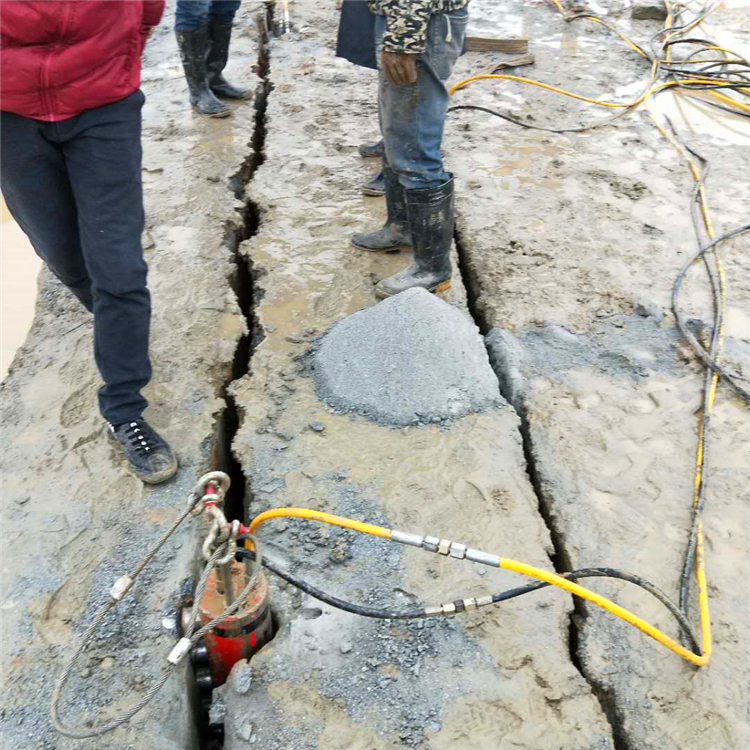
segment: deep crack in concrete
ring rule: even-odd
[[[225,509],[228,520],[243,519],[248,488],[245,475],[232,450],[232,442],[241,424],[241,416],[235,399],[231,392],[231,385],[249,373],[250,360],[255,349],[262,339],[262,332],[256,321],[254,310],[258,300],[255,291],[252,259],[239,253],[240,244],[257,233],[260,222],[260,213],[256,204],[247,196],[246,188],[265,159],[266,116],[267,98],[272,88],[269,78],[270,66],[268,47],[268,31],[273,25],[273,4],[266,4],[265,11],[257,14],[258,50],[256,72],[262,81],[255,94],[254,127],[250,155],[230,181],[235,197],[246,202],[242,211],[242,223],[227,227],[226,242],[232,253],[236,267],[231,283],[248,330],[239,340],[235,351],[230,374],[225,382],[222,395],[227,405],[218,422],[215,451],[215,467],[226,472],[233,481],[226,500]]]
[[[503,372],[496,372],[500,385],[500,392],[518,416],[526,471],[538,503],[538,511],[548,530],[554,552],[549,557],[556,573],[564,573],[573,570],[569,554],[566,550],[563,535],[557,523],[545,493],[534,455],[532,437],[525,405],[515,403],[504,384],[506,380]],[[573,608],[569,618],[568,645],[571,662],[591,688],[592,693],[596,698],[610,727],[615,750],[634,750],[625,735],[622,722],[613,697],[600,683],[588,674],[581,659],[579,644],[581,630],[578,620],[587,617],[587,608],[583,601],[573,596]],[[454,237],[458,260],[458,270],[467,292],[467,306],[485,342],[491,328],[482,309],[478,282],[472,271],[470,259],[462,240],[460,232],[456,227]],[[499,365],[488,350],[493,369]]]
[[[241,425],[242,416],[231,390],[232,384],[248,374],[253,353],[263,337],[254,312],[257,301],[252,260],[240,252],[241,243],[256,235],[260,222],[260,212],[257,206],[247,195],[247,187],[265,158],[266,114],[267,98],[272,88],[269,78],[268,30],[273,27],[273,3],[256,15],[258,35],[256,72],[261,81],[254,96],[254,124],[249,154],[238,171],[230,179],[230,187],[236,198],[244,202],[239,223],[227,222],[225,242],[233,257],[235,268],[230,283],[246,325],[246,331],[237,342],[231,366],[221,390],[222,397],[226,405],[217,420],[212,457],[213,468],[227,473],[232,481],[223,508],[228,520],[244,520],[247,496],[249,488],[246,476],[232,449],[232,443]],[[201,750],[217,750],[224,745],[223,724],[211,724],[208,714],[193,697]]]

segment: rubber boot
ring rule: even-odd
[[[454,181],[452,177],[447,182],[437,188],[431,189],[406,190],[406,200],[409,222],[413,244],[413,262],[406,268],[394,275],[381,281],[376,287],[376,294],[383,299],[415,287],[419,287],[432,292],[443,291],[451,287],[452,268],[450,254],[454,231],[455,216],[454,201]]]
[[[402,247],[408,247],[412,244],[409,229],[404,191],[395,173],[384,160],[383,167],[383,173],[387,212],[386,222],[381,229],[370,233],[357,233],[352,236],[351,243],[357,248],[370,251],[384,251],[397,250]]]
[[[223,73],[227,63],[232,32],[232,24],[219,24],[211,23],[209,27],[209,41],[210,45],[206,61],[208,80],[211,91],[217,96],[229,99],[242,100],[251,98],[252,92],[248,90],[234,86],[224,78]]]
[[[208,40],[208,26],[204,26],[194,31],[175,31],[181,56],[186,79],[188,84],[191,105],[201,113],[216,118],[221,118],[231,115],[231,110],[213,94],[208,84],[206,65],[206,59]]]

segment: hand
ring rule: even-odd
[[[395,85],[415,84],[417,80],[416,55],[383,51],[381,58],[381,66],[388,80]]]

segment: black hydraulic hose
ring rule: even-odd
[[[430,616],[424,608],[408,610],[399,610],[381,609],[352,603],[338,598],[298,578],[264,556],[262,560],[263,567],[310,596],[333,607],[353,614],[370,618],[403,620],[420,619]],[[611,568],[586,568],[567,573],[560,574],[563,578],[575,580],[593,577],[603,577],[624,580],[642,588],[659,600],[673,616],[690,643],[691,648],[696,654],[700,654],[700,647],[687,619],[665,593],[653,584],[640,577]],[[548,587],[548,583],[539,581],[492,595],[492,603],[500,603]],[[253,550],[238,549],[237,560],[256,558]]]
[[[478,105],[464,104],[451,107],[447,110],[448,113],[461,110],[474,110],[493,115],[524,128],[529,129],[559,134],[574,133],[580,133],[600,128],[611,124],[616,120],[624,116],[632,111],[633,107],[624,108],[620,113],[596,123],[590,125],[577,128],[552,128],[535,125],[522,121],[510,115],[485,107]]]

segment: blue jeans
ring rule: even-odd
[[[177,0],[174,27],[176,31],[195,31],[208,22],[215,24],[231,24],[237,11],[241,4],[241,0]]]
[[[417,80],[415,84],[395,85],[387,80],[381,69],[379,73],[379,111],[381,131],[385,144],[386,160],[398,176],[402,186],[407,189],[428,189],[438,187],[450,179],[450,174],[445,171],[440,153],[449,95],[444,82],[449,78],[454,65],[464,46],[468,16],[468,8],[451,13],[434,15],[430,21],[427,34],[427,50],[417,58]],[[376,16],[376,45],[379,61],[386,22],[385,16]]]

